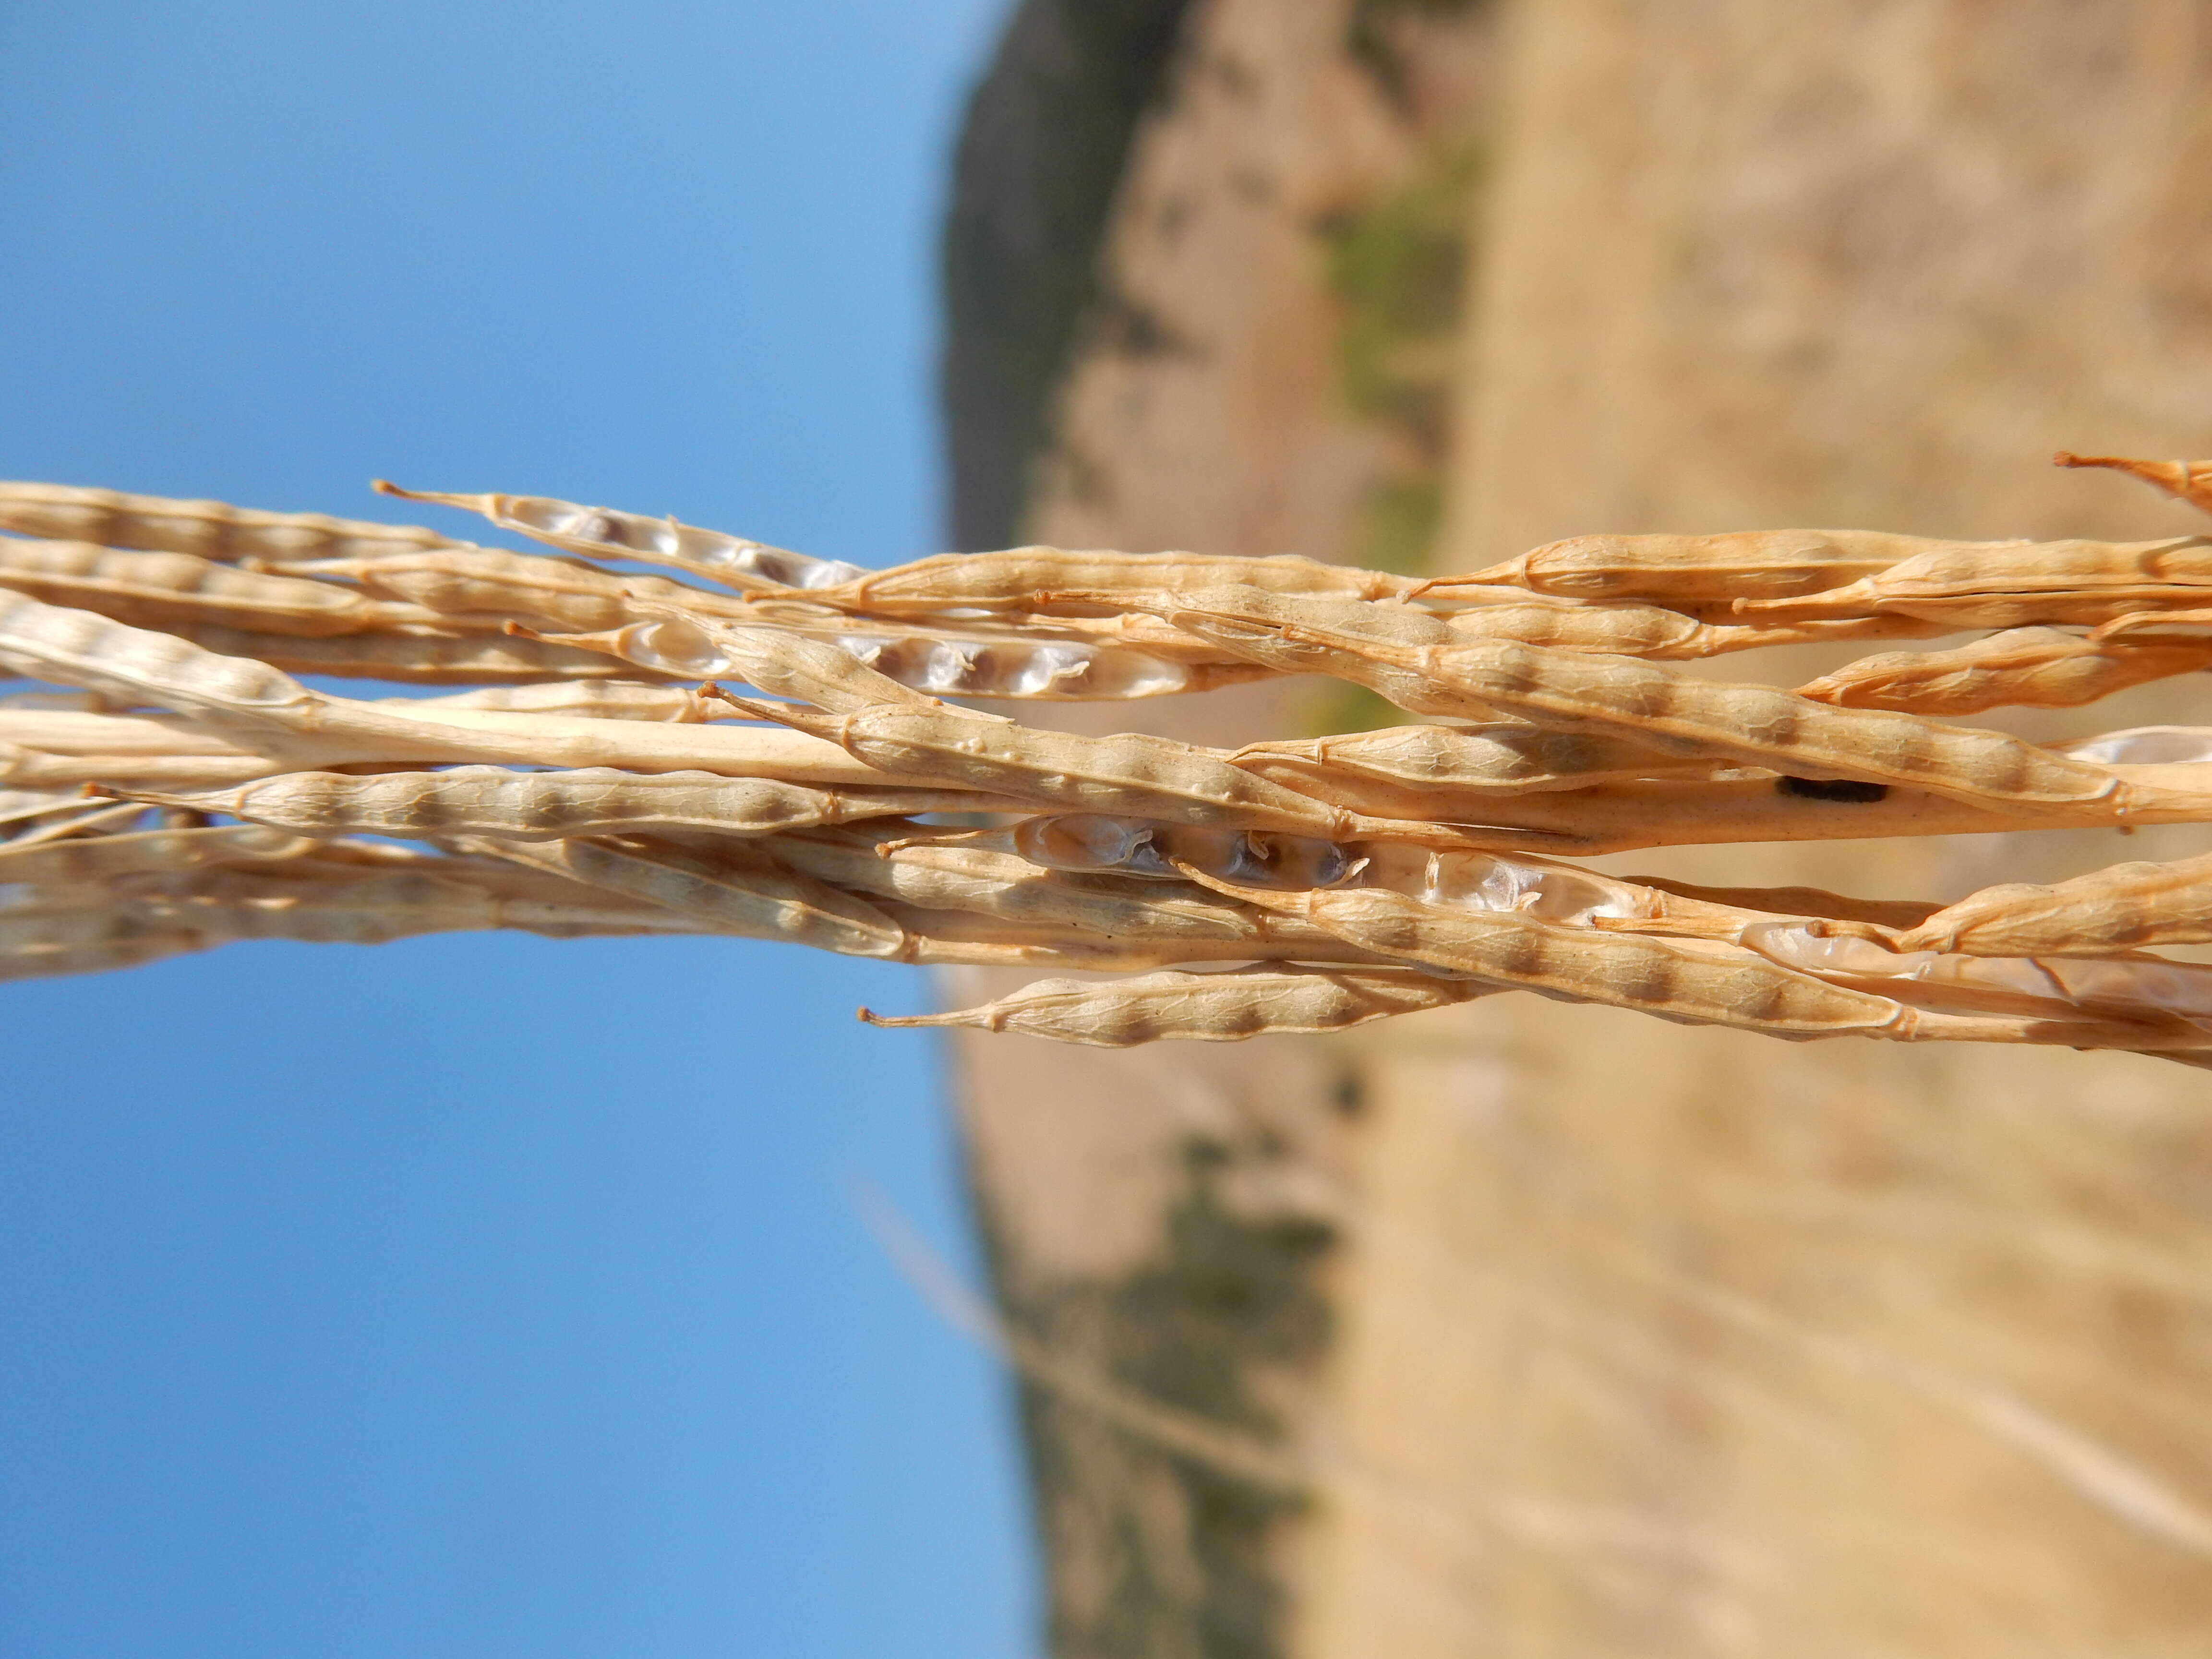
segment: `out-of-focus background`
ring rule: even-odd
[[[24,1652],[1050,1652],[1064,1659],[2195,1655],[2212,1650],[2212,1080],[2133,1056],[1791,1046],[1507,996],[1344,1037],[1095,1054],[966,1033],[951,1048],[957,1143],[934,1115],[937,1049],[842,1024],[849,1003],[980,998],[998,986],[726,947],[497,940],[231,953],[8,994],[5,1436],[0,1635]],[[2118,478],[2051,470],[2051,449],[2212,455],[2212,10],[2187,0],[1042,0],[904,8],[855,0],[805,11],[394,7],[370,19],[121,4],[0,24],[21,90],[0,113],[7,472],[344,513],[362,472],[603,499],[864,562],[1019,541],[1319,556],[1415,570],[1470,569],[1565,533],[1845,525],[1962,536],[2188,533],[2191,514]],[[2212,845],[2179,830],[1619,856],[1616,867],[1926,898]],[[902,1284],[854,1217],[853,1177],[872,1179],[997,1301],[1030,1364],[1010,1390]],[[1220,739],[1375,720],[1361,699],[1283,683],[1069,718]],[[2016,726],[2039,737],[2204,715],[2188,679]]]
[[[1055,1655],[1222,1656],[2183,1656],[2212,1644],[2212,1082],[2118,1055],[1796,1045],[1505,996],[1332,1040],[1160,1048],[1086,1060],[966,1032],[956,1045],[982,1215],[1006,1314],[1059,1360],[1023,1397]],[[1191,0],[1106,216],[1089,295],[1032,426],[963,403],[1012,379],[986,315],[951,296],[957,526],[966,538],[1309,555],[1435,572],[1477,568],[1565,534],[1847,525],[1963,537],[2194,534],[2202,518],[2119,478],[2053,470],[2051,452],[2212,454],[2212,9],[2183,0]],[[1983,884],[2207,850],[2202,829],[1617,855],[1613,868],[1948,901]],[[1190,711],[1154,705],[1156,728],[1213,740],[1372,720],[1374,708],[1278,684]],[[2013,724],[2038,738],[2206,716],[2199,679]],[[1000,126],[1042,75],[1021,64],[1090,9],[1030,0],[1000,58]],[[964,169],[951,264],[988,241],[986,181],[1006,191],[1020,159]],[[1794,684],[1805,658],[1721,670]]]

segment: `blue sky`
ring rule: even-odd
[[[251,945],[105,978],[0,985],[0,1652],[14,1659],[937,1655],[987,1659],[1030,1650],[1034,1578],[1002,1377],[903,1284],[856,1217],[851,1183],[870,1180],[973,1272],[934,1045],[854,1025],[853,1006],[919,1007],[929,990],[911,971],[721,941],[549,942],[486,936],[350,948]],[[545,493],[661,513],[870,565],[935,549],[941,489],[932,404],[933,237],[958,104],[1000,18],[1004,0],[362,5],[74,3],[0,11],[0,475],[382,517],[371,475],[434,488]]]

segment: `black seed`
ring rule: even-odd
[[[1835,802],[1869,803],[1885,799],[1890,787],[1881,783],[1852,780],[1815,780],[1786,775],[1778,780],[1778,791],[1784,795]]]

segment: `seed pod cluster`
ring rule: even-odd
[[[685,932],[770,939],[900,963],[1031,967],[1057,975],[977,1009],[871,1024],[968,1026],[1100,1046],[1332,1031],[1513,989],[1776,1036],[2057,1043],[2212,1064],[2212,969],[2154,952],[2212,941],[2212,860],[2120,866],[2052,887],[2001,884],[1951,903],[1789,889],[1716,889],[1595,872],[1574,856],[1650,846],[2212,821],[2212,730],[2156,726],[2046,748],[1955,720],[2004,706],[2077,707],[2144,681],[2212,667],[2212,540],[1954,543],[1851,530],[1575,538],[1467,576],[1423,581],[1305,561],[1024,548],[868,570],[670,520],[533,496],[416,495],[558,550],[489,548],[433,531],[33,484],[0,484],[0,670],[33,684],[0,698],[0,978],[102,970],[254,938],[367,943],[451,929],[516,928],[560,938]],[[1414,716],[1391,728],[1218,750],[1135,733],[1079,735],[945,700],[1112,702],[1312,672],[1370,688]],[[1792,690],[1669,665],[1780,645],[1917,640],[1929,649],[1883,649]],[[2065,459],[2127,470],[2186,500],[2212,506],[2205,464]],[[297,676],[369,681],[349,697]]]

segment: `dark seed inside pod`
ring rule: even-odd
[[[1855,780],[1818,780],[1784,775],[1777,781],[1778,792],[1785,795],[1832,802],[1870,803],[1883,800],[1890,791],[1887,784]]]

